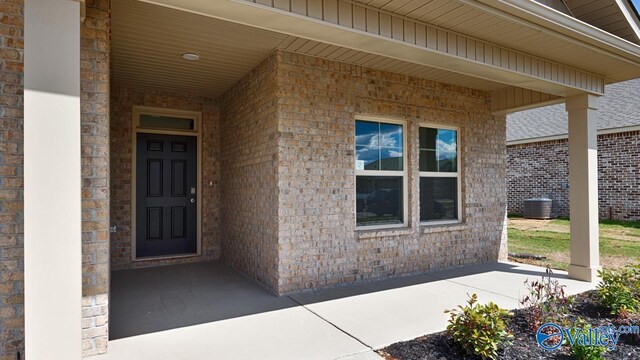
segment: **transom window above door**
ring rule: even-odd
[[[356,184],[356,226],[361,227],[392,227],[406,224],[407,201],[406,196],[406,173],[405,138],[404,123],[393,121],[376,121],[363,119],[355,121],[355,162]]]
[[[201,116],[200,112],[171,109],[146,107],[142,106],[133,106],[133,113],[134,129],[143,129],[149,132],[161,132],[165,131],[172,132],[184,132],[195,133],[199,131]]]

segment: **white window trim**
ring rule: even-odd
[[[419,178],[426,177],[457,178],[457,220],[420,220],[420,226],[432,226],[458,224],[463,223],[462,212],[462,152],[460,128],[440,124],[430,123],[420,123],[418,128],[431,128],[448,130],[452,130],[456,131],[457,150],[456,153],[456,165],[457,171],[445,173],[443,172],[419,172]],[[418,144],[418,159],[420,156],[420,148]],[[418,198],[418,205],[421,206],[420,199],[420,195]],[[420,136],[418,130],[418,138]]]
[[[409,197],[408,178],[408,162],[407,149],[408,139],[407,141],[408,128],[407,121],[383,117],[364,115],[358,115],[353,118],[354,129],[356,121],[366,121],[401,125],[403,130],[403,171],[361,170],[355,170],[354,181],[354,206],[355,212],[354,221],[355,227],[357,231],[390,229],[403,228],[408,226]],[[403,179],[403,218],[401,224],[364,225],[357,225],[357,192],[356,185],[358,176],[401,176]],[[354,143],[353,147],[355,152],[355,130],[354,133]],[[354,152],[354,162],[353,166],[355,167],[355,162],[356,156]]]

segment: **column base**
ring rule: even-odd
[[[588,267],[580,265],[576,265],[570,264],[568,267],[568,274],[569,278],[582,281],[590,282],[594,282],[598,280],[597,273],[598,270],[601,270],[601,267]]]

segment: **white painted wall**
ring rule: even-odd
[[[25,338],[26,352],[30,359],[68,360],[81,359],[81,173],[80,126],[80,3],[73,0],[25,0],[25,79],[24,108],[24,173],[25,291]]]

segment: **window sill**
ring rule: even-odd
[[[383,237],[394,236],[403,236],[412,234],[414,231],[412,228],[404,224],[395,226],[375,227],[368,227],[356,228],[356,239],[366,239]]]
[[[466,228],[466,223],[459,221],[444,221],[440,222],[420,222],[420,229],[422,234],[436,233],[440,232],[457,231],[462,230]]]

